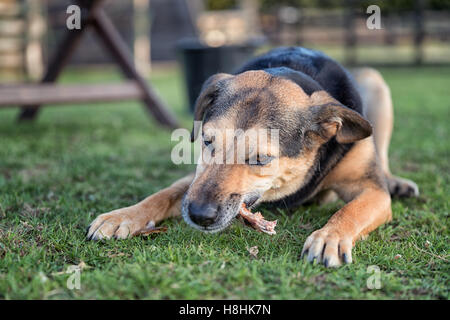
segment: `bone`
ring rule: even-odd
[[[248,209],[247,209],[245,204],[243,203],[239,212],[239,218],[244,224],[248,224],[254,229],[260,232],[263,232],[272,235],[276,234],[275,228],[277,224],[277,220],[272,221],[268,221],[264,219],[264,218],[260,212],[253,213]]]

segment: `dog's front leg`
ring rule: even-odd
[[[307,238],[302,251],[302,256],[307,256],[308,261],[312,262],[316,260],[323,263],[328,267],[339,266],[341,262],[348,263],[352,263],[352,256],[351,251],[355,241],[365,236],[370,232],[382,224],[391,220],[391,201],[389,193],[385,190],[376,186],[370,186],[355,194],[349,202],[341,209],[333,215],[324,227],[314,232]]]
[[[188,189],[193,177],[193,173],[177,181],[170,186],[152,195],[135,205],[128,207],[119,209],[99,215],[91,224],[88,228],[87,239],[92,240],[107,239],[114,238],[123,239],[135,235],[141,230],[150,224],[155,224],[167,218],[181,215],[181,205],[182,197]]]

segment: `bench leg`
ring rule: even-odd
[[[83,32],[81,31],[87,28],[82,28],[82,29],[70,32],[68,32],[52,63],[50,63],[45,75],[41,82],[46,83],[54,82],[57,78],[66,64],[71,54],[77,46]],[[35,118],[39,110],[40,105],[34,105],[32,106],[22,107],[22,110],[19,116],[19,121],[26,120],[31,120]]]
[[[81,21],[81,29],[76,29],[67,31],[64,39],[50,63],[45,75],[41,81],[43,83],[48,83],[55,82],[74,51],[78,45],[81,38],[85,31],[92,22],[92,13],[96,7],[97,7],[105,0],[93,0],[95,1],[80,0],[79,2],[81,9],[82,16]],[[18,119],[19,121],[26,120],[31,120],[35,118],[39,111],[40,105],[34,105],[32,106],[23,107]]]
[[[127,45],[102,8],[98,8],[94,14],[93,26],[108,49],[116,60],[125,76],[130,79],[135,80],[143,93],[143,101],[146,106],[148,111],[155,117],[158,122],[167,127],[173,129],[178,128],[179,126],[174,116],[170,113],[168,109],[148,84],[144,78],[139,74],[135,68],[132,56]]]
[[[64,40],[50,64],[45,76],[42,80],[43,83],[54,82],[57,78],[66,64],[71,54],[75,49],[79,42],[84,32],[91,24],[96,31],[116,60],[126,77],[137,82],[143,94],[143,100],[148,110],[155,118],[159,123],[169,128],[175,129],[179,126],[175,118],[169,111],[145,80],[135,69],[132,57],[126,44],[115,27],[99,5],[105,0],[77,0],[82,8],[82,28],[79,30],[74,30],[68,31]],[[23,107],[18,120],[27,120],[35,118],[39,110],[40,105]]]

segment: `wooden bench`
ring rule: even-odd
[[[132,56],[127,45],[105,12],[102,7],[105,0],[74,0],[81,7],[81,29],[67,30],[66,34],[49,65],[43,78],[38,84],[25,84],[9,86],[0,86],[0,107],[17,105],[22,107],[22,111],[19,116],[19,120],[29,120],[35,118],[42,104],[78,103],[85,102],[126,100],[133,99],[140,99],[144,104],[149,112],[161,125],[173,129],[179,127],[177,120],[143,77],[136,71]],[[67,63],[71,54],[77,46],[82,36],[88,28],[92,29],[102,41],[106,48],[117,63],[128,82],[116,84],[76,85],[66,86],[54,84]]]
[[[0,107],[27,106],[51,104],[80,103],[95,102],[105,101],[106,102],[141,99],[145,96],[136,82],[129,81],[124,83],[112,84],[74,85],[44,84],[0,85]]]

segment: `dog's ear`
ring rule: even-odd
[[[198,135],[198,126],[195,125],[195,121],[202,121],[206,110],[212,106],[218,94],[220,88],[219,84],[220,80],[232,77],[232,75],[224,73],[219,73],[214,75],[213,75],[206,80],[203,85],[200,93],[197,99],[196,99],[194,115],[194,123],[193,128],[191,134],[191,142],[194,142]]]
[[[348,108],[341,104],[330,103],[315,107],[318,108],[316,115],[316,123],[318,124],[319,134],[329,141],[335,135],[337,142],[344,144],[351,143],[366,138],[372,134],[372,125],[358,113]]]

